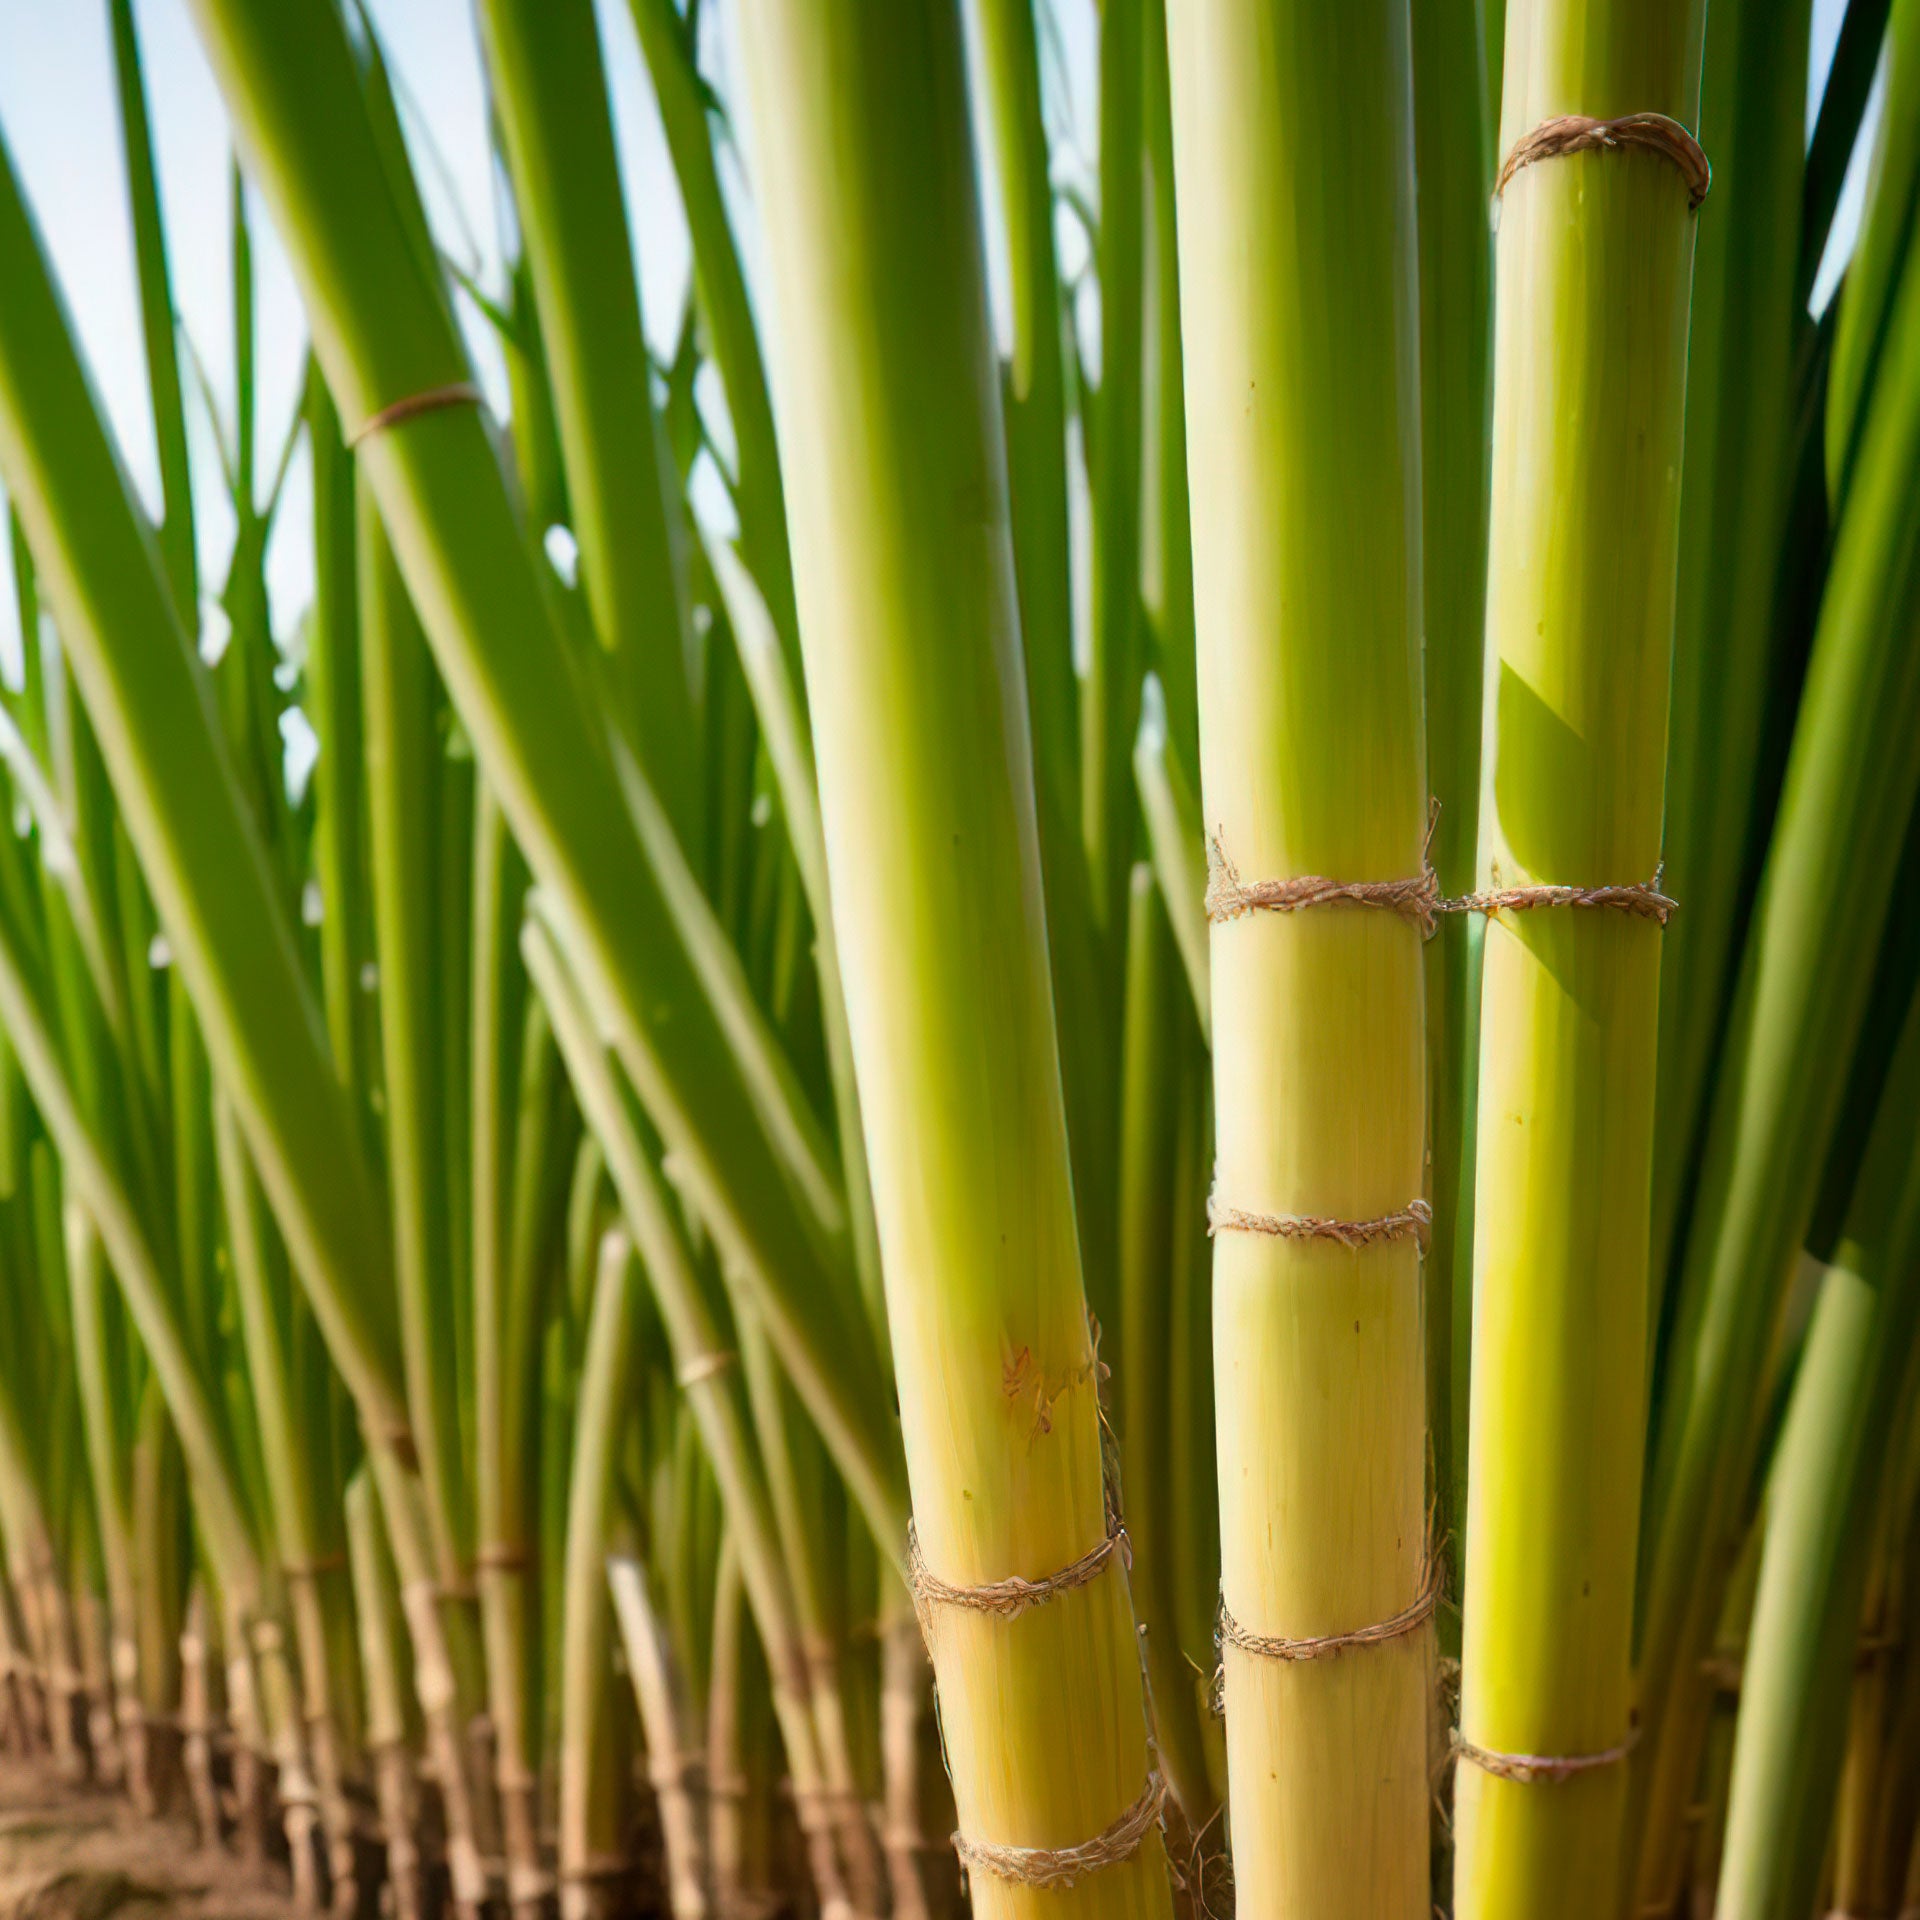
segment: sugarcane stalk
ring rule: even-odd
[[[21,1409],[11,1388],[0,1382],[0,1514],[13,1582],[21,1597],[27,1642],[34,1662],[53,1763],[61,1778],[75,1780],[85,1777],[84,1749],[74,1710],[78,1679],[78,1651],[65,1589],[59,1577],[57,1552],[46,1506],[35,1476]]]
[[[559,1771],[559,1861],[562,1920],[593,1920],[619,1910],[628,1863],[622,1849],[620,1784],[613,1772],[607,1667],[614,1627],[606,1560],[612,1541],[620,1455],[630,1414],[642,1282],[627,1235],[611,1227],[601,1242],[582,1361],[572,1469],[568,1493],[562,1670],[562,1741]]]
[[[1649,1214],[1661,927],[1643,913],[1550,906],[1491,915],[1486,929],[1479,1057],[1472,1382],[1459,1768],[1455,1777],[1455,1903],[1459,1918],[1617,1912],[1630,1726],[1629,1674],[1645,1428]],[[1660,858],[1694,208],[1705,184],[1681,135],[1666,149],[1548,153],[1506,179],[1497,245],[1492,507],[1479,880],[1482,887],[1646,885]],[[1697,113],[1704,8],[1619,4],[1590,17],[1550,0],[1516,0],[1508,7],[1500,140],[1505,154],[1560,115],[1656,115],[1689,129]],[[1501,1756],[1535,1755],[1557,1764],[1531,1773]]]
[[[185,1470],[179,1441],[170,1421],[160,1385],[149,1370],[141,1388],[135,1420],[131,1474],[135,1548],[140,1575],[136,1591],[141,1726],[136,1750],[131,1758],[131,1783],[138,1794],[144,1781],[153,1812],[167,1811],[182,1783],[182,1696],[181,1645],[188,1594]]]
[[[606,1575],[646,1738],[650,1781],[658,1798],[669,1873],[669,1902],[673,1920],[707,1920],[711,1907],[704,1812],[704,1769],[699,1731],[692,1725],[683,1683],[648,1586],[647,1570],[635,1557],[615,1553],[606,1560]]]
[[[557,415],[581,584],[599,642],[609,655],[648,780],[688,849],[701,845],[690,683],[691,641],[663,479],[664,451],[649,389],[650,375],[598,30],[591,0],[484,0],[478,11]]]
[[[488,1637],[488,1679],[499,1743],[497,1765],[511,1897],[522,1911],[538,1912],[552,1888],[541,1851],[541,1666],[539,1662],[541,1442],[538,1414],[543,1339],[573,1157],[565,1078],[543,1007],[529,998],[522,1013],[510,1202],[502,1287],[495,1308],[493,1368],[479,1383],[493,1392],[478,1394],[483,1614]]]
[[[1439,807],[1429,854],[1442,892],[1460,896],[1473,885],[1479,806],[1488,488],[1492,257],[1486,210],[1493,134],[1479,32],[1481,0],[1411,8],[1420,282],[1422,544],[1428,782]],[[1465,1384],[1470,1307],[1456,1301],[1456,1256],[1471,1245],[1471,1107],[1467,1098],[1468,1062],[1476,1051],[1480,925],[1470,916],[1448,916],[1427,946],[1428,1059],[1431,1083],[1430,1194],[1440,1221],[1425,1263],[1429,1398],[1439,1532],[1451,1538],[1447,1572],[1457,1594],[1465,1498]]]
[[[836,2],[762,8],[746,47],[752,164],[782,327],[773,364],[833,909],[863,1108],[925,1594],[968,1591],[1014,1576],[1042,1582],[1095,1555],[1096,1576],[1009,1621],[969,1603],[930,1599],[924,1609],[976,1912],[1026,1911],[1032,1848],[1090,1847],[1096,1865],[1048,1900],[1063,1913],[1162,1913],[1168,1898],[1160,1839],[1140,1821],[1157,1799],[1124,1566],[1111,1544],[1094,1358],[1081,1279],[1044,916],[1042,869],[997,389],[992,360],[957,8],[927,0],[878,11]]]
[[[1174,1165],[1180,1119],[1178,1087],[1188,1026],[1172,981],[1175,961],[1170,927],[1151,868],[1137,864],[1131,882],[1121,1138],[1120,1291],[1121,1351],[1134,1356],[1116,1395],[1129,1529],[1136,1553],[1135,1589],[1160,1760],[1189,1831],[1199,1833],[1217,1812],[1201,1735],[1199,1702],[1180,1643],[1177,1620],[1173,1416],[1174,1386],[1171,1369],[1177,1182]]]
[[[337,1695],[342,1681],[334,1671],[334,1641],[328,1616],[347,1597],[327,1560],[310,1439],[303,1434],[283,1328],[292,1311],[284,1268],[275,1274],[267,1211],[230,1102],[220,1097],[214,1107],[219,1182],[247,1367],[266,1473],[268,1520],[294,1634],[300,1675],[298,1716],[293,1724],[304,1729],[302,1769],[308,1768],[332,1886],[351,1912],[358,1871],[355,1816],[346,1789],[354,1757],[344,1746]],[[254,1628],[256,1656],[283,1659],[283,1645],[274,1639],[262,1653],[262,1627]],[[282,1800],[294,1811],[283,1762]],[[289,1827],[297,1864],[305,1851]]]
[[[530,1686],[534,1672],[538,1549],[530,1506],[538,1464],[529,1416],[540,1344],[522,1309],[513,1221],[523,1180],[545,1169],[527,1168],[516,1148],[515,1116],[530,1107],[544,1120],[550,1090],[543,1080],[525,1084],[523,1060],[541,1065],[536,1034],[528,1026],[516,943],[525,879],[497,805],[483,788],[476,808],[473,873],[473,997],[471,1027],[472,1173],[470,1192],[474,1317],[475,1489],[480,1592],[490,1709],[498,1741],[496,1766],[510,1881],[522,1887],[515,1904],[536,1904],[545,1897],[536,1808],[539,1756]]]
[[[135,244],[148,391],[152,403],[164,508],[160,536],[164,563],[176,606],[184,619],[194,617],[198,600],[198,563],[185,415],[178,360],[177,327],[133,0],[110,0],[112,51]]]
[[[1352,905],[1232,916],[1210,898],[1216,1164],[1213,1317],[1230,1828],[1238,1899],[1261,1912],[1414,1916],[1428,1907],[1426,1716],[1431,1651],[1420,1263],[1426,1129],[1421,915]],[[1198,645],[1202,803],[1220,883],[1230,861],[1250,884],[1299,878],[1420,885],[1427,813],[1421,701],[1417,327],[1410,50],[1404,9],[1169,3],[1169,21]],[[1400,1223],[1378,1235],[1286,1235],[1293,1218]],[[1379,1642],[1332,1651],[1321,1640],[1380,1628]],[[1291,262],[1320,261],[1310,295]]]
[[[780,1373],[764,1330],[738,1301],[733,1315],[758,1441],[791,1590],[822,1777],[809,1802],[797,1805],[803,1823],[830,1832],[855,1910],[865,1916],[886,1911],[885,1864],[857,1783],[849,1737],[841,1665],[841,1643],[826,1595],[826,1561],[837,1544],[824,1505],[826,1461]]]
[[[418,1920],[426,1910],[419,1831],[418,1788],[413,1762],[405,1633],[397,1579],[372,1473],[364,1467],[347,1483],[345,1516],[355,1615],[367,1703],[365,1730],[385,1848],[385,1884],[392,1892],[395,1920]]]
[[[374,921],[379,962],[380,1020],[396,1266],[410,1423],[418,1445],[440,1579],[451,1592],[469,1584],[472,1552],[471,1490],[460,1444],[445,1173],[446,1143],[436,977],[440,943],[435,903],[439,850],[439,760],[432,664],[370,493],[362,482],[357,533],[365,741]]]
[[[1694,276],[1664,851],[1669,889],[1687,904],[1663,945],[1652,1269],[1660,1283],[1670,1262],[1677,1215],[1698,1172],[1697,1137],[1729,984],[1748,839],[1780,579],[1783,530],[1792,489],[1793,353],[1806,323],[1795,310],[1798,239],[1791,214],[1803,194],[1803,143],[1776,137],[1804,95],[1811,8],[1800,0],[1784,8],[1732,2],[1709,11],[1699,131],[1714,163],[1713,217],[1701,229]]]
[[[675,1367],[741,1557],[743,1576],[771,1673],[775,1709],[799,1808],[808,1814],[820,1806],[823,1775],[809,1700],[810,1684],[803,1641],[762,1460],[755,1445],[744,1396],[731,1376],[738,1355],[722,1343],[719,1316],[701,1283],[666,1189],[647,1152],[634,1098],[602,1044],[564,956],[543,918],[530,917],[521,940],[528,971],[547,1009],[583,1114],[600,1139],[614,1185],[664,1321]],[[809,1855],[818,1893],[826,1906],[845,1902],[838,1857],[831,1826],[808,1820]]]
[[[1013,353],[1006,371],[1004,408],[1009,491],[1029,709],[1050,902],[1057,897],[1062,907],[1083,896],[1079,889],[1054,893],[1068,883],[1067,847],[1056,845],[1055,833],[1069,830],[1077,810],[1079,755],[1070,576],[1066,382],[1049,145],[1044,120],[1036,14],[1019,0],[980,0],[978,16],[984,62],[983,89],[994,138],[1002,216],[1007,234]]]
[[[756,581],[723,544],[715,542],[707,548],[715,579],[725,600],[735,646],[779,790],[788,836],[814,930],[815,960],[853,1247],[863,1295],[877,1338],[885,1339],[885,1306],[877,1235],[838,949],[833,935],[824,843],[820,826],[817,775],[799,687],[791,671],[773,617]]]

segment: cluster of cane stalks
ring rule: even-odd
[[[0,731],[0,1738],[283,1869],[301,1902],[346,1914],[1009,1915],[1896,1919],[1920,1901],[1920,0],[1848,0],[1808,133],[1811,0],[1098,0],[1090,111],[1050,0],[476,0],[502,206],[497,271],[434,228],[374,21],[344,0],[190,0],[233,135],[230,379],[208,372],[179,325],[134,0],[108,10],[159,486],[141,496],[95,399],[17,173],[0,146],[0,447],[21,647]],[[611,35],[636,39],[692,245],[673,353],[650,355],[608,72]],[[253,244],[265,220],[294,270],[312,349],[294,417],[260,417]],[[310,605],[268,593],[274,539],[311,544]],[[236,532],[214,576],[195,488],[224,490]]]

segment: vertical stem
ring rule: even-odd
[[[630,1555],[610,1559],[606,1574],[645,1734],[651,1783],[658,1798],[669,1873],[669,1907],[674,1920],[706,1920],[711,1908],[705,1825],[700,1804],[703,1784],[699,1732],[689,1724],[690,1715],[667,1636],[648,1589],[647,1570]]]
[[[959,1586],[1056,1574],[1097,1550],[1107,1532],[1096,1373],[1082,1288],[1046,936],[1034,777],[958,12],[951,0],[905,0],[891,8],[779,1],[759,9],[745,47],[755,180],[781,324],[774,370],[833,906],[862,1098],[919,1548],[934,1576]],[[964,1606],[931,1604],[926,1614],[962,1833],[987,1846],[1059,1847],[1097,1842],[1151,1789],[1142,1685],[1124,1566],[1112,1555],[1094,1579],[1012,1620]],[[1060,1914],[1164,1914],[1169,1894],[1157,1831],[1045,1900]],[[1022,1913],[1038,1895],[985,1867],[971,1875],[976,1913]]]
[[[1202,797],[1208,831],[1246,879],[1388,881],[1420,875],[1426,810],[1421,664],[1420,479],[1414,134],[1407,10],[1386,0],[1346,6],[1168,0],[1197,624]],[[1227,1641],[1222,1662],[1234,1879],[1244,1911],[1413,1918],[1429,1909],[1427,1731],[1431,1630],[1417,1608],[1427,1586],[1426,1431],[1419,1239],[1411,1230],[1366,1242],[1222,1229],[1213,1241],[1213,1334],[1223,1608],[1246,1637],[1302,1641],[1349,1633],[1408,1617],[1407,1630],[1333,1656],[1283,1659]],[[1210,929],[1218,1203],[1241,1213],[1364,1222],[1407,1213],[1425,1187],[1424,970],[1419,926],[1399,912],[1340,904],[1312,911],[1241,914]]]
[[[1180,1644],[1175,1586],[1178,1555],[1172,1433],[1175,1393],[1171,1367],[1178,1186],[1179,1083],[1184,1063],[1187,1018],[1170,929],[1150,868],[1140,863],[1133,870],[1128,931],[1120,1174],[1120,1349],[1128,1357],[1118,1409],[1129,1532],[1135,1551],[1134,1586],[1154,1711],[1156,1749],[1190,1832],[1200,1832],[1216,1811],[1200,1730],[1198,1697]]]
[[[619,1910],[620,1878],[627,1864],[622,1851],[620,1782],[614,1776],[609,1665],[613,1625],[606,1566],[621,1454],[630,1417],[642,1278],[625,1233],[613,1228],[602,1241],[582,1362],[567,1510],[561,1698],[562,1725],[559,1782],[559,1855],[562,1920],[589,1920]]]
[[[1616,1753],[1629,1738],[1629,1666],[1644,1442],[1648,1235],[1661,934],[1655,921],[1627,913],[1556,907],[1490,919],[1485,936],[1478,1097],[1475,1288],[1461,1739],[1478,1749],[1572,1759]],[[1483,886],[1644,884],[1660,859],[1694,213],[1685,174],[1664,154],[1628,149],[1547,157],[1513,175],[1503,199],[1498,239],[1492,507],[1480,875]],[[1560,1778],[1517,1780],[1463,1759],[1455,1778],[1456,1910],[1461,1920],[1616,1914],[1627,1767],[1616,1759]],[[1553,116],[1658,113],[1691,127],[1697,108],[1704,7],[1621,0],[1587,11],[1553,0],[1513,0],[1508,11],[1501,150]]]
[[[1663,946],[1652,1245],[1656,1287],[1664,1287],[1679,1213],[1698,1172],[1699,1124],[1732,984],[1728,977],[1737,932],[1780,587],[1783,528],[1793,485],[1794,346],[1809,325],[1794,302],[1805,146],[1779,134],[1803,110],[1811,8],[1805,0],[1783,5],[1721,0],[1709,8],[1700,133],[1713,161],[1713,214],[1700,231],[1692,304],[1664,854],[1669,890],[1685,903]]]
[[[347,1485],[345,1515],[354,1604],[366,1693],[366,1745],[374,1767],[376,1797],[386,1845],[386,1883],[393,1895],[395,1920],[420,1920],[425,1901],[418,1831],[418,1791],[414,1772],[408,1694],[408,1658],[397,1579],[371,1471],[364,1466]]]
[[[435,911],[440,783],[439,745],[433,712],[434,668],[371,495],[362,485],[358,525],[365,743],[394,1251],[408,1401],[441,1581],[451,1591],[468,1584],[471,1547],[470,1500],[459,1442],[446,1205],[440,1032],[436,978],[439,943]]]
[[[1012,308],[1012,353],[1001,378],[1008,497],[1052,982],[1084,1265],[1100,1262],[1094,1285],[1106,1287],[1112,1278],[1116,1008],[1092,907],[1093,877],[1083,830],[1082,741],[1083,710],[1074,662],[1063,300],[1055,247],[1055,201],[1043,108],[1036,13],[1028,0],[978,0],[986,101],[993,132]],[[1138,32],[1128,0],[1122,38]],[[1123,858],[1131,858],[1131,831],[1119,837]],[[1131,735],[1117,734],[1123,752]]]
[[[1482,0],[1440,0],[1411,7],[1419,217],[1422,498],[1428,781],[1439,808],[1430,855],[1443,893],[1456,896],[1472,889],[1479,803],[1487,520],[1491,266],[1486,203],[1492,138],[1479,27]],[[1455,1400],[1455,1380],[1466,1377],[1468,1312],[1455,1312],[1456,1256],[1470,1250],[1472,1108],[1468,1096],[1469,1058],[1477,1048],[1479,926],[1470,916],[1447,916],[1427,946],[1428,1059],[1431,1077],[1430,1190],[1438,1222],[1425,1265],[1430,1402],[1438,1533],[1453,1538],[1449,1571],[1457,1575],[1465,1489],[1465,1399]]]

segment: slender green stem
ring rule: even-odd
[[[591,0],[483,0],[478,9],[557,416],[582,587],[651,785],[687,848],[701,844],[684,586],[676,573],[660,443],[596,18]]]

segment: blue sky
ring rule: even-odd
[[[96,383],[137,484],[153,507],[157,490],[105,0],[0,0],[0,123],[35,210]],[[223,108],[182,0],[136,0],[180,321],[230,418],[234,333],[230,305],[229,148]],[[370,10],[399,80],[424,191],[441,241],[497,287],[498,248],[477,44],[468,0],[371,0]],[[631,201],[639,213],[641,291],[650,337],[670,347],[684,299],[689,252],[662,137],[623,2],[602,10]],[[298,401],[305,332],[295,286],[258,205],[254,225],[258,318],[261,468],[268,472]],[[295,615],[310,591],[305,460],[293,470],[269,567],[281,620]],[[233,532],[204,409],[189,395],[200,540],[208,581],[217,585]],[[503,402],[498,358],[482,324],[468,330],[484,377]],[[13,608],[8,594],[0,625],[10,643]]]
[[[136,483],[153,506],[157,487],[104,0],[0,0],[0,123],[37,214],[94,377]],[[190,23],[186,0],[136,0],[179,313],[223,411],[230,410],[233,349],[229,286],[229,155],[223,108]],[[366,0],[399,82],[421,182],[442,241],[496,287],[498,255],[482,84],[470,0]],[[663,142],[624,0],[599,0],[648,332],[658,352],[670,349],[685,298],[689,250]],[[296,404],[305,343],[295,286],[263,216],[255,220],[262,471],[269,469]],[[297,456],[268,570],[282,627],[303,607],[310,587],[305,456]],[[190,401],[203,569],[211,584],[222,576],[231,530],[204,408]],[[1094,49],[1093,0],[1052,0],[1062,38],[1072,125],[1091,146]],[[1816,101],[1838,28],[1843,0],[1815,0],[1814,58],[1808,98]],[[468,328],[483,378],[502,402],[497,355],[482,323]],[[0,661],[17,659],[12,593],[0,591]],[[1838,225],[1851,229],[1862,183],[1854,178]],[[711,51],[726,91],[724,34]]]

